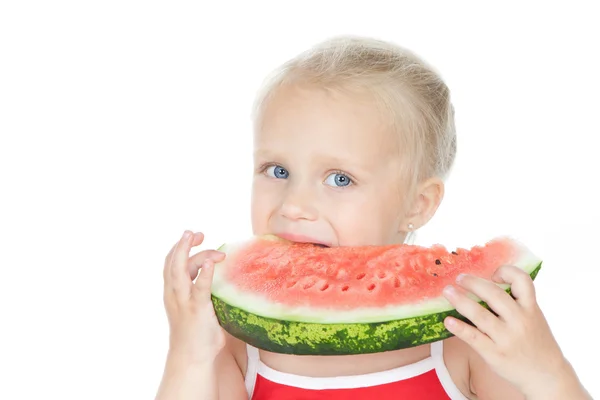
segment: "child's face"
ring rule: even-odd
[[[403,242],[405,234],[402,230],[406,225],[400,182],[400,156],[393,136],[382,123],[377,108],[364,99],[352,98],[315,89],[287,88],[279,91],[265,111],[262,125],[255,134],[254,174],[252,196],[252,225],[255,234],[275,234],[292,240],[321,243],[331,246],[378,245]]]

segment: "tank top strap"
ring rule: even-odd
[[[443,364],[443,341],[437,341],[430,344],[430,351],[431,357],[436,361],[436,365],[440,360]]]
[[[446,392],[452,400],[468,400],[462,393],[454,383],[446,366],[444,359],[444,341],[442,340],[431,343],[431,357],[434,363],[437,376],[441,384]]]
[[[245,377],[245,384],[249,399],[251,399],[253,394],[256,381],[257,374],[259,362],[260,362],[259,351],[257,348],[248,344],[246,345],[247,353],[247,367]]]

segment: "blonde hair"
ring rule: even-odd
[[[456,137],[453,107],[450,100],[450,91],[437,73],[423,61],[410,51],[394,44],[366,37],[342,36],[324,41],[285,63],[268,77],[256,100],[253,112],[255,130],[260,124],[264,110],[280,86],[288,84],[309,84],[328,89],[357,90],[374,95],[375,100],[386,110],[392,126],[398,133],[402,144],[408,151],[403,154],[410,159],[403,168],[408,185],[411,189],[421,180],[434,176],[445,179],[449,173],[456,155]]]

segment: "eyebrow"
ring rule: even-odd
[[[253,153],[253,155],[256,157],[269,158],[275,158],[275,154],[272,152],[267,150],[261,149],[256,149]]]

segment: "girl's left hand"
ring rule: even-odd
[[[447,317],[444,322],[449,331],[472,347],[496,373],[508,381],[525,394],[537,395],[547,390],[550,382],[557,383],[564,379],[571,381],[570,373],[571,369],[554,337],[544,316],[537,303],[532,279],[527,273],[515,267],[507,266],[498,269],[492,278],[494,282],[510,284],[513,297],[493,282],[470,275],[462,275],[457,278],[458,286],[464,290],[449,286],[443,293],[460,314],[469,319],[476,327],[452,317]],[[465,291],[470,292],[486,302],[494,313],[467,296]]]

